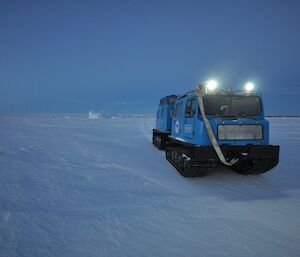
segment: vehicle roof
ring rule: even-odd
[[[256,91],[252,92],[248,92],[239,90],[220,90],[213,93],[208,93],[204,95],[214,95],[235,96],[261,96],[260,92]],[[184,99],[184,98],[192,96],[195,96],[196,94],[194,90],[190,91],[189,91],[183,94],[178,96],[177,99],[178,100]]]
[[[171,98],[175,98],[176,100],[177,96],[177,95],[172,94],[174,95],[169,95],[162,98],[159,100],[166,100]]]

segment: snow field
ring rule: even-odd
[[[282,256],[295,257],[300,255],[300,177],[299,173],[300,157],[300,118],[270,118],[271,136],[271,143],[281,145],[280,163],[274,170],[259,176],[242,176],[222,166],[218,167],[211,175],[203,178],[183,178],[177,172],[165,159],[164,152],[156,149],[151,143],[151,136],[154,119],[150,117],[105,119],[88,119],[82,116],[70,115],[66,118],[55,115],[34,116],[0,116],[0,256],[126,256],[130,257],[155,256],[169,257],[216,256],[238,256]]]

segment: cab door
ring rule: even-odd
[[[190,98],[192,99],[187,100],[185,108],[184,120],[183,125],[183,136],[186,138],[192,139],[194,138],[195,126],[195,122],[196,104],[196,99],[194,98]]]
[[[180,137],[180,136],[182,129],[182,123],[181,119],[183,114],[182,106],[182,102],[178,102],[180,103],[176,103],[175,108],[175,109],[172,121],[172,135],[176,137]]]

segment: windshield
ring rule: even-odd
[[[257,116],[261,114],[261,109],[260,98],[257,96],[239,96],[217,95],[205,95],[203,99],[205,111],[207,115],[231,116]]]

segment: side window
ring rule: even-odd
[[[187,100],[185,112],[185,117],[190,117],[191,107],[191,105],[192,103],[190,99],[188,102]]]
[[[159,116],[159,113],[160,109],[158,109],[156,117],[158,120]]]
[[[187,100],[185,112],[185,116],[186,118],[190,118],[194,116],[195,112],[195,103],[196,105],[195,99],[192,99],[188,101]]]
[[[180,117],[181,111],[181,102],[180,104],[176,104],[175,111],[175,117],[178,118]]]
[[[194,99],[196,98],[192,99],[192,118],[196,113],[196,99]]]
[[[161,116],[160,114],[161,118],[163,118],[164,108],[165,110],[164,106],[161,110]]]

